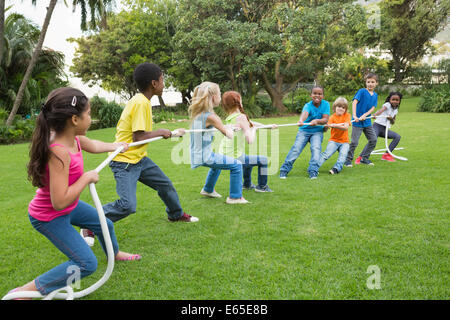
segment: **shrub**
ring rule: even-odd
[[[258,96],[242,96],[242,102],[244,110],[246,113],[250,118],[259,117],[263,114],[261,105],[266,106],[268,105],[264,103],[264,99],[260,99],[262,98]],[[223,110],[223,108],[220,109]]]
[[[300,113],[301,113],[303,108],[305,104],[311,101],[310,92],[305,88],[299,88],[295,93],[293,93],[294,97],[288,98],[284,101],[284,105],[288,108],[289,112]]]
[[[337,94],[354,93],[359,89],[365,87],[364,79],[364,75],[369,72],[374,72],[378,75],[380,84],[385,82],[393,75],[389,68],[388,61],[383,59],[379,59],[375,57],[366,58],[361,54],[358,53],[331,60],[328,68],[324,74],[321,77],[319,82],[326,88],[326,90]]]
[[[175,114],[184,116],[188,115],[188,108],[189,106],[183,103],[177,103],[175,107],[170,109],[175,113]]]
[[[158,123],[162,121],[172,121],[174,118],[174,113],[170,111],[162,109],[161,110],[152,114],[153,120],[156,123]]]
[[[117,124],[120,118],[123,108],[118,104],[114,102],[107,102],[107,103],[103,105],[99,108],[98,113],[99,126],[100,128],[104,128],[115,127]]]
[[[23,119],[18,114],[14,119],[13,124],[9,127],[5,125],[5,121],[9,113],[6,110],[0,109],[0,144],[8,144],[26,141],[30,141],[34,130],[36,118]]]
[[[441,85],[437,86],[425,91],[422,96],[422,100],[420,102],[418,107],[418,111],[423,112],[448,113],[450,112],[450,84]]]
[[[274,107],[270,98],[266,96],[261,96],[261,95],[255,97],[255,105],[252,111],[253,114],[252,114],[248,116],[255,117],[264,116],[268,115],[275,114],[278,112],[276,107]]]
[[[107,100],[98,96],[97,94],[90,99],[91,113],[91,117],[94,118],[98,119],[99,117],[99,110],[104,106],[108,104]]]

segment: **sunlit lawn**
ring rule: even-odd
[[[275,192],[267,195],[244,190],[244,195],[252,204],[231,206],[224,203],[228,194],[229,172],[223,172],[215,189],[224,196],[220,199],[206,199],[199,195],[207,173],[206,167],[191,170],[189,164],[173,164],[171,150],[182,142],[162,140],[150,144],[148,148],[150,156],[172,180],[178,192],[185,211],[201,219],[196,224],[168,223],[162,202],[154,190],[139,184],[137,192],[138,204],[137,213],[115,224],[117,236],[122,250],[141,254],[144,258],[138,262],[116,264],[112,275],[106,284],[84,299],[383,299],[446,299],[450,298],[449,277],[449,226],[450,152],[448,147],[450,114],[415,113],[418,98],[404,99],[394,130],[403,136],[397,153],[410,160],[387,163],[380,160],[380,155],[371,156],[375,167],[356,166],[334,176],[327,174],[337,158],[336,154],[322,166],[318,180],[309,181],[306,170],[310,155],[306,147],[286,180],[279,180],[277,172],[269,177],[269,185]],[[35,192],[26,177],[26,164],[28,160],[28,144],[0,146],[1,171],[0,194],[0,296],[32,279],[67,259],[50,242],[32,228],[27,218],[27,207]],[[279,154],[269,154],[273,165],[281,165],[295,138],[296,127],[279,128]],[[116,200],[115,183],[110,168],[102,170],[97,189],[103,203]],[[99,279],[106,268],[106,258],[97,242],[93,249],[99,260],[99,270],[93,275],[81,281],[84,289]],[[381,289],[370,290],[367,286],[369,266],[377,266],[381,271]],[[88,137],[108,141],[114,140],[115,128],[89,131]],[[84,154],[85,170],[94,169],[107,155]],[[295,123],[296,116],[257,120],[266,123]],[[172,129],[181,126],[188,127],[186,122],[155,125]],[[80,198],[92,203],[89,193],[86,189]],[[357,152],[363,148],[366,140],[362,137]],[[380,138],[377,148],[384,148],[384,141]],[[324,148],[330,133],[325,133]],[[274,144],[277,139],[267,139]]]

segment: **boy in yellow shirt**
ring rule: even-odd
[[[169,221],[195,222],[199,219],[189,215],[184,212],[181,206],[178,195],[171,181],[163,172],[147,155],[147,143],[136,147],[131,147],[125,152],[118,154],[109,165],[114,175],[116,182],[116,190],[120,199],[103,206],[106,217],[115,222],[135,212],[137,203],[136,194],[137,180],[157,191],[160,198],[165,204]],[[125,142],[129,143],[161,136],[166,139],[171,137],[171,131],[166,129],[152,130],[152,110],[150,101],[152,96],[163,94],[164,82],[162,70],[157,65],[150,63],[141,63],[134,71],[134,79],[140,92],[131,98],[124,109],[117,125],[116,142]],[[86,229],[82,229],[81,233],[89,245],[93,244],[93,235]],[[184,129],[178,129],[181,136],[185,133]]]

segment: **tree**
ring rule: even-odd
[[[29,79],[37,61],[43,44],[48,27],[51,17],[53,11],[56,4],[57,0],[50,0],[49,6],[47,8],[47,12],[42,29],[40,34],[39,39],[25,73],[15,99],[13,107],[9,116],[6,122],[7,127],[11,125],[16,114],[22,102],[23,96]],[[35,4],[36,0],[33,0],[34,5]]]
[[[430,40],[445,27],[450,9],[450,2],[441,0],[383,0],[381,3],[381,25],[380,36],[381,48],[389,50],[392,56],[392,68],[394,72],[394,78],[395,82],[400,82],[407,76],[412,64],[420,59],[431,50],[431,45]]]
[[[280,111],[286,110],[283,101],[284,95],[295,87],[298,81],[313,81],[327,64],[328,59],[345,52],[347,48],[339,40],[345,30],[340,25],[343,19],[341,11],[347,1],[335,1],[331,3],[324,1],[281,1],[259,0],[252,1],[240,0],[216,0],[212,1],[204,0],[180,1],[179,20],[175,37],[175,57],[182,57],[181,61],[192,67],[203,78],[218,82],[225,88],[237,88],[245,94],[255,95],[259,87],[263,86],[272,99],[272,104]]]
[[[130,12],[124,11],[110,17],[110,22],[107,28],[89,36],[70,40],[78,44],[71,71],[84,82],[90,84],[99,84],[105,89],[121,94],[128,99],[138,91],[133,80],[133,72],[137,64],[148,61],[153,62],[161,66],[165,71],[171,67],[171,37],[174,33],[173,28],[167,18],[176,8],[167,1],[146,1],[140,5],[145,5],[145,11],[143,6],[134,8]]]
[[[50,0],[47,9],[47,11],[41,31],[40,36],[35,48],[31,59],[25,73],[15,99],[13,107],[9,116],[6,122],[6,126],[10,126],[22,102],[27,83],[38,60],[46,34],[51,18],[54,9],[57,2],[57,0]],[[87,3],[91,9],[91,13],[95,13],[95,10],[99,8],[98,3],[111,2],[114,0],[88,0]],[[74,6],[79,3],[84,9],[86,4],[86,0],[74,0],[73,2]],[[82,14],[82,19],[81,24],[83,27],[83,22],[85,23],[86,16]],[[32,4],[35,5],[37,0],[32,0]],[[90,17],[95,21],[95,14]],[[102,14],[104,11],[102,8]]]
[[[5,0],[0,0],[0,64],[2,58],[4,47],[4,31],[5,13]]]
[[[0,104],[10,110],[14,102],[17,90],[22,82],[23,76],[30,61],[33,53],[33,50],[39,38],[39,28],[22,15],[13,13],[9,15],[5,21],[4,37],[5,43],[5,47],[0,65]],[[38,62],[31,75],[24,92],[23,102],[18,112],[24,114],[29,113],[31,108],[39,106],[47,94],[55,88],[61,86],[64,82],[64,54],[49,49],[43,49],[38,58]]]
[[[91,0],[72,0],[73,10],[75,11],[77,7],[81,7],[81,30],[85,31],[89,29],[95,30],[98,26],[101,29],[106,29],[107,25],[107,20],[108,10],[106,10],[107,7],[111,8],[115,1],[113,0],[99,0],[95,1]],[[88,26],[87,16],[88,8],[90,13],[91,19]],[[100,24],[97,24],[99,20]]]

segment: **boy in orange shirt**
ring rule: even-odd
[[[334,113],[330,118],[325,128],[331,128],[331,135],[326,150],[320,154],[320,158],[318,162],[318,168],[337,151],[339,151],[339,155],[337,161],[333,167],[329,172],[331,174],[338,174],[342,169],[349,150],[349,146],[348,129],[351,124],[351,115],[347,112],[348,106],[348,102],[344,97],[339,97],[333,104]]]

